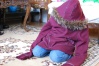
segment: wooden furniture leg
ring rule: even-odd
[[[99,43],[99,24],[97,23],[88,23],[89,31],[90,31],[90,35],[97,36],[98,40],[98,45]],[[91,30],[92,28],[93,30],[94,31]]]
[[[42,9],[44,9],[48,10],[48,4],[52,1],[50,0],[28,0],[28,5],[27,6],[26,13],[23,24],[24,28],[27,32],[29,31],[26,27],[27,20],[29,16],[31,7],[38,8],[40,9],[40,20],[38,21],[42,22]],[[47,17],[48,18],[48,14]],[[49,19],[47,19],[47,20],[48,20]]]
[[[26,28],[27,20],[30,14],[31,7],[30,3],[28,6],[27,4],[26,10],[26,14],[24,19],[23,24],[24,29],[28,32],[30,30]]]
[[[98,29],[98,45],[99,43],[99,27]]]
[[[47,22],[49,20],[50,16],[50,14],[47,14]]]

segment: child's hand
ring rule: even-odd
[[[66,64],[61,65],[64,66],[72,66],[74,65]]]
[[[29,58],[30,58],[30,52],[27,52],[27,53],[17,56],[16,58],[21,60],[25,60]]]

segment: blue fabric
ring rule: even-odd
[[[16,12],[17,10],[17,6],[9,6],[9,11],[12,12]]]
[[[57,63],[66,61],[71,58],[71,55],[66,54],[63,52],[59,50],[51,50],[53,51],[47,50],[45,49],[37,45],[37,46],[34,47],[34,49],[32,49],[32,52],[34,56],[39,57],[44,57],[48,55],[49,55],[50,59],[54,62],[58,62]]]
[[[37,46],[34,47],[34,49],[32,49],[32,52],[34,56],[39,57],[44,57],[48,55],[50,51],[43,48],[37,45]]]
[[[51,60],[58,63],[61,62],[63,62],[68,60],[72,57],[70,56],[72,55],[66,54],[63,52],[59,50],[53,50],[49,53],[51,54],[49,55]]]

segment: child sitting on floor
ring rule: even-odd
[[[19,59],[24,60],[30,58],[34,56],[39,57],[44,57],[48,55],[49,55],[50,59],[54,62],[58,62],[56,63],[67,61],[66,63],[61,66],[79,66],[84,62],[87,57],[87,53],[89,40],[89,35],[88,31],[87,20],[86,20],[82,10],[80,4],[78,0],[69,0],[67,1],[63,4],[57,8],[54,8],[53,12],[49,20],[48,21],[43,27],[37,38],[33,43],[31,46],[30,51],[31,52],[28,52],[19,56],[16,57]]]

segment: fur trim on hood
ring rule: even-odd
[[[54,18],[57,22],[57,23],[66,28],[68,28],[72,30],[81,30],[87,28],[87,22],[89,21],[85,20],[83,21],[77,20],[69,21],[62,18],[58,13],[54,7],[52,14],[50,15],[54,17]]]

